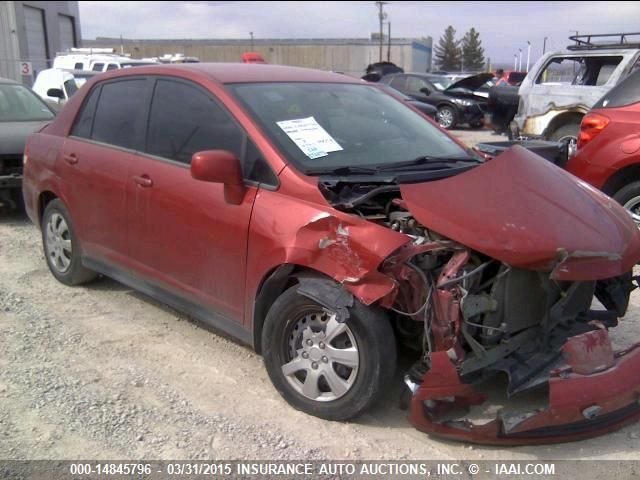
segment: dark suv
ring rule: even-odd
[[[484,74],[474,75],[452,83],[442,90],[438,89],[430,80],[433,77],[428,74],[410,73],[399,73],[385,76],[381,81],[417,100],[429,104],[437,108],[436,120],[444,129],[452,129],[461,124],[468,124],[472,127],[477,128],[482,126],[488,98],[478,93],[480,89],[484,87],[487,82],[493,78],[492,74]]]

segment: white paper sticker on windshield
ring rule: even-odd
[[[297,119],[277,122],[277,124],[305,154],[312,159],[325,156],[329,153],[344,150],[331,136],[323,127],[318,124],[314,117],[306,117],[308,118]]]

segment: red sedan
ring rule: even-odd
[[[507,444],[571,440],[609,431],[640,417],[640,344],[614,353],[607,331],[625,314],[632,288],[631,269],[640,258],[640,233],[625,210],[609,198],[519,146],[487,162],[393,95],[346,75],[282,66],[235,64],[184,64],[124,69],[97,76],[75,95],[54,121],[30,138],[26,151],[23,189],[28,216],[41,228],[45,257],[51,273],[65,285],[79,285],[102,273],[177,308],[260,351],[274,386],[293,407],[326,419],[345,420],[364,412],[390,387],[396,367],[396,341],[413,349],[415,362],[404,378],[412,393],[410,420],[420,430],[460,440]],[[501,375],[510,379],[503,393],[512,396],[541,389],[547,393],[542,404],[528,412],[503,410],[492,421],[475,423],[465,415],[469,408],[487,401],[484,388]],[[595,296],[605,308],[590,309]]]
[[[611,196],[619,202],[633,214],[636,222],[640,223],[640,69],[615,87],[597,102],[591,111],[583,117],[577,145],[578,151],[568,162],[567,170]]]

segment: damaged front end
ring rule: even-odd
[[[412,237],[412,241],[384,260],[379,271],[394,281],[397,288],[378,300],[391,313],[398,336],[420,352],[419,359],[404,378],[412,393],[409,420],[419,430],[443,437],[479,443],[513,445],[570,441],[601,434],[640,418],[640,343],[619,351],[613,349],[608,332],[626,312],[633,285],[632,268],[640,258],[640,235],[628,215],[617,204],[523,149],[514,148],[486,164],[459,175],[432,182],[370,187],[329,185],[320,186],[334,206]]]

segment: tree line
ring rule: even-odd
[[[435,47],[435,62],[439,69],[445,71],[480,71],[484,69],[485,64],[484,51],[480,38],[480,34],[473,27],[464,35],[462,39],[456,39],[456,31],[453,26],[448,26]]]

